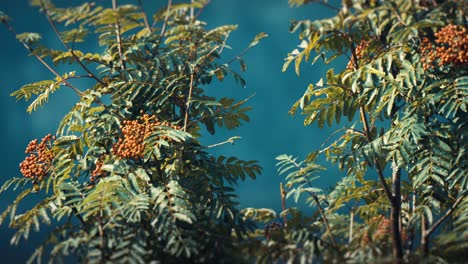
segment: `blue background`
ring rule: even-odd
[[[207,93],[218,96],[230,96],[240,99],[256,94],[248,103],[255,108],[250,112],[251,122],[243,125],[238,130],[228,131],[218,130],[214,136],[206,135],[201,140],[207,145],[221,142],[233,136],[243,137],[233,145],[227,144],[213,149],[213,153],[228,156],[233,155],[246,160],[256,159],[264,169],[262,175],[255,180],[247,180],[236,187],[240,197],[241,207],[263,207],[272,208],[279,212],[281,208],[279,189],[280,178],[275,167],[275,156],[285,153],[304,158],[308,152],[316,149],[333,133],[331,128],[318,129],[316,125],[304,127],[302,118],[299,114],[294,117],[289,116],[288,112],[293,103],[302,95],[309,83],[315,83],[324,75],[326,68],[322,64],[301,66],[301,78],[296,75],[292,67],[285,73],[280,72],[286,55],[300,43],[296,34],[292,34],[288,31],[291,20],[324,18],[333,15],[333,11],[316,4],[308,5],[301,8],[290,8],[286,0],[212,0],[211,4],[207,6],[200,18],[208,23],[209,28],[227,24],[238,24],[240,28],[231,34],[228,43],[233,49],[222,56],[227,61],[246,47],[257,33],[266,32],[270,36],[248,52],[244,57],[247,64],[247,70],[243,75],[247,83],[247,88],[241,88],[230,78],[221,83],[217,82],[207,88]],[[60,120],[77,100],[76,94],[65,87],[53,94],[46,106],[31,114],[26,113],[27,102],[17,101],[9,95],[23,85],[40,80],[53,78],[52,74],[33,57],[29,57],[25,49],[3,25],[0,29],[0,89],[0,123],[2,127],[0,131],[0,153],[2,168],[0,175],[0,184],[11,177],[21,176],[18,165],[24,158],[24,150],[29,141],[49,133],[54,133]],[[46,19],[37,9],[29,7],[28,1],[0,0],[0,9],[14,19],[12,23],[18,33],[27,32],[37,32],[43,34],[42,44],[59,49],[63,48],[54,34]],[[8,219],[0,228],[0,263],[23,263],[37,244],[45,238],[46,227],[38,233],[32,233],[29,240],[16,247],[8,245],[14,231],[7,228]],[[339,173],[333,169],[326,172],[316,182],[317,186],[323,188],[331,186],[337,181]],[[12,191],[0,195],[0,210],[4,210],[14,197]],[[151,13],[155,11],[163,1],[143,1],[146,9]],[[81,71],[76,67],[59,66],[57,72],[62,73],[74,70]],[[65,6],[71,1],[57,0],[53,2],[58,6]],[[97,3],[108,5],[111,1],[98,0]],[[32,200],[25,200],[24,205],[32,204]],[[82,90],[86,89],[86,83],[80,83]],[[94,43],[87,50],[92,51]],[[118,1],[122,4],[130,1]],[[292,205],[292,201],[288,201],[288,205]]]

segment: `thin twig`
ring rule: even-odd
[[[392,9],[392,10],[394,14],[397,19],[403,26],[407,26],[407,25],[403,20],[398,12],[398,10],[392,6],[391,5]]]
[[[391,211],[391,218],[390,216],[391,224],[391,231],[393,235],[392,241],[393,245],[392,250],[393,250],[393,254],[396,258],[394,263],[400,263],[403,257],[403,250],[401,236],[401,227],[400,223],[401,215],[401,171],[400,167],[393,161],[392,168],[393,169],[392,176],[392,197],[391,204],[392,202]]]
[[[192,5],[190,9],[190,19],[193,19],[194,17],[194,11],[193,4],[194,0],[191,0],[191,3]]]
[[[453,213],[453,212],[463,200],[465,197],[466,199],[466,195],[463,195],[459,197],[451,207],[444,215],[443,217],[442,217],[437,221],[429,228],[425,231],[425,235],[428,236],[430,236],[441,223]]]
[[[105,246],[104,235],[104,231],[102,223],[103,217],[104,217],[102,207],[103,191],[100,192],[99,209],[99,215],[98,228],[100,240],[100,243],[101,255],[104,260],[105,257],[104,252]]]
[[[324,1],[320,1],[319,4],[323,4],[322,5],[331,9],[335,11],[340,11],[341,9],[334,6]]]
[[[390,188],[387,183],[383,174],[383,171],[381,167],[380,169],[380,166],[376,157],[373,158],[373,159],[378,175],[380,181],[383,187],[385,193],[390,202],[394,201],[393,200],[392,195]],[[362,123],[363,123],[364,129],[365,134],[369,144],[373,141],[370,131],[364,106],[360,106],[360,115]]]
[[[57,78],[62,79],[62,78],[46,61],[36,54],[33,55],[50,71],[50,72],[54,74]],[[85,95],[84,94],[84,93],[67,81],[66,80],[62,80],[62,84],[63,83],[70,88],[76,92],[80,97]],[[11,31],[16,37],[17,33],[16,32],[9,22],[5,20],[3,22],[7,27],[9,31]],[[34,50],[30,45],[24,42],[20,41],[20,42],[28,51],[33,52]]]
[[[335,238],[334,237],[332,232],[328,221],[321,206],[317,196],[316,193],[309,191],[307,192],[311,195],[317,205],[319,212],[325,225],[331,241],[333,246],[337,249],[338,249]]]
[[[224,40],[222,46],[221,46],[219,51],[218,54],[221,54],[223,51],[226,45],[227,39],[228,39],[231,32],[228,32],[226,35]]]
[[[193,84],[194,80],[195,70],[191,73],[190,77],[189,92],[188,99],[186,103],[185,117],[184,122],[184,126],[183,131],[186,132],[188,122],[189,112],[189,111],[191,100],[193,89]]]
[[[123,56],[123,51],[121,35],[121,30],[118,16],[117,19],[115,26],[116,37],[118,46],[118,51],[120,59],[121,65],[121,69],[124,70],[126,69],[126,64],[125,60]],[[117,1],[118,0],[112,0],[112,7],[115,13],[116,11],[117,13],[117,6],[118,8]]]
[[[168,5],[166,11],[166,15],[161,29],[160,36],[162,38],[164,36],[166,29],[169,17],[171,6],[172,8],[172,0],[168,0]],[[154,27],[154,24],[153,25]]]
[[[204,10],[207,5],[210,4],[211,0],[208,0],[203,7],[198,10],[197,14],[195,14],[194,21],[198,19],[198,18]]]
[[[243,50],[236,56],[227,62],[226,64],[228,64],[228,65],[234,62],[235,61],[240,59],[251,47],[250,46],[248,47]]]
[[[288,193],[284,190],[282,182],[280,182],[280,191],[281,199],[282,211],[283,213],[286,209],[286,193]],[[283,216],[283,218],[284,226],[287,227],[287,218],[285,213]]]
[[[324,147],[324,146],[328,144],[329,141],[337,134],[346,129],[348,128],[344,127],[337,130],[328,136],[326,140],[321,144],[320,148],[323,149]],[[341,136],[341,137],[334,141],[335,142],[336,142],[342,138],[346,136],[347,133]],[[331,145],[325,148],[326,149],[327,149],[331,147]],[[319,152],[323,152],[323,150],[322,151]]]
[[[230,138],[225,141],[218,143],[207,146],[207,148],[210,148],[219,146],[229,143],[234,144],[234,140],[239,139],[242,137],[236,136]]]
[[[352,241],[353,236],[353,232],[354,216],[354,208],[352,208],[350,212],[350,219],[349,234],[349,238],[348,243],[349,245]]]
[[[138,0],[138,3],[143,15],[143,19],[146,27],[151,33],[152,31],[152,29],[150,25],[149,24],[148,20],[147,15],[143,6],[143,4],[141,0]]]
[[[95,79],[90,75],[77,75],[73,76],[69,76],[67,79],[66,77],[67,81],[69,79],[79,79],[88,78]]]
[[[378,174],[379,180],[383,186],[385,194],[391,203],[393,202],[392,194],[390,189],[384,177],[382,168],[380,168],[380,166],[376,157],[375,156],[373,160]],[[367,118],[365,107],[361,105],[359,108],[360,112],[360,117],[361,121],[363,124],[364,132],[367,139],[368,143],[371,143],[373,140],[370,130],[369,124]],[[352,63],[355,70],[359,68],[357,55],[355,49],[352,39],[349,39],[351,45]]]
[[[163,181],[165,193],[168,200],[169,210],[168,210],[171,217],[174,222],[176,221],[176,218],[173,211],[173,207],[172,196],[170,192],[170,190],[168,186],[169,184],[167,181],[167,179],[162,173],[159,168],[158,172],[159,171],[161,178]],[[154,160],[158,160],[155,154],[153,153],[152,152],[152,156]],[[171,177],[170,175],[167,176]]]

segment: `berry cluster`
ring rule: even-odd
[[[51,147],[51,142],[54,139],[50,133],[43,138],[39,144],[37,139],[32,140],[28,145],[24,153],[31,154],[25,158],[23,162],[20,163],[20,170],[23,175],[27,178],[32,179],[35,185],[44,180],[51,166],[52,160],[54,159],[54,155],[50,149]]]
[[[283,225],[279,223],[275,222],[273,222],[273,223],[265,225],[264,230],[264,235],[267,240],[269,240],[271,237],[272,233],[279,230],[283,228]]]
[[[366,50],[368,49],[370,45],[370,41],[368,40],[361,40],[361,41],[355,49],[356,60],[358,61],[364,58],[366,54]],[[354,69],[354,64],[352,60],[351,59],[348,63],[347,68],[349,70]]]
[[[122,158],[139,158],[143,157],[143,153],[145,148],[145,139],[149,136],[155,131],[157,126],[165,126],[170,127],[176,130],[180,130],[180,127],[169,123],[164,121],[162,122],[157,120],[154,115],[145,114],[136,120],[124,120],[123,123],[122,130],[123,138],[119,138],[118,142],[114,145],[112,150],[114,154]],[[160,138],[167,141],[171,141],[171,139],[165,136]]]
[[[438,62],[437,66],[450,65],[468,65],[468,36],[466,27],[449,24],[435,33],[435,43],[433,43],[427,38],[423,38],[420,48],[420,52],[422,55],[422,60],[424,71],[434,67],[434,62]]]
[[[390,220],[387,218],[383,216],[376,216],[378,217],[374,217],[371,222],[373,224],[377,224],[377,227],[372,237],[374,241],[382,238],[386,235],[389,235],[390,233]]]
[[[370,220],[369,225],[370,226],[377,226],[371,235],[369,231],[363,236],[362,241],[364,244],[368,244],[371,241],[378,241],[390,236],[391,234],[391,224],[390,219],[387,218],[381,215],[375,217]],[[401,230],[401,237],[404,242],[407,238],[405,230]]]
[[[364,234],[362,238],[361,242],[363,245],[367,245],[372,242],[374,242],[380,240],[385,237],[385,236],[390,234],[390,220],[382,215],[381,215],[379,216],[374,217],[369,221],[368,226],[371,227],[376,227],[374,228],[368,229]]]
[[[106,176],[106,172],[102,170],[103,163],[102,159],[100,159],[96,162],[96,166],[95,168],[92,172],[90,177],[90,181],[93,182],[95,182],[97,178],[105,177]]]

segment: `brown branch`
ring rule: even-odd
[[[327,2],[323,1],[319,1],[318,3],[324,6],[333,10],[334,11],[340,11],[341,9],[336,7],[332,5]]]
[[[321,206],[317,196],[314,192],[308,191],[309,195],[310,193],[312,197],[317,205],[319,212],[325,225],[331,241],[333,246],[337,249],[338,249],[338,247],[336,243],[336,241],[333,235],[328,221]]]
[[[400,209],[401,205],[400,188],[400,168],[395,167],[392,175],[393,193],[386,181],[383,173],[383,169],[379,165],[377,157],[374,156],[373,160],[378,176],[379,180],[390,203],[391,207],[391,218],[392,240],[392,252],[395,264],[401,263],[403,255],[402,242],[401,244],[400,221]],[[360,105],[359,109],[360,111],[360,118],[363,125],[363,129],[368,143],[371,144],[373,140],[364,105]],[[352,63],[355,71],[359,68],[358,59],[353,39],[349,36],[349,41],[351,44]]]
[[[126,69],[126,64],[125,60],[123,56],[123,49],[121,35],[121,29],[119,21],[119,19],[117,16],[117,20],[115,26],[116,37],[118,46],[117,45],[121,64],[121,69],[124,70]],[[118,5],[117,4],[117,0],[112,0],[112,7],[115,13],[117,13],[117,9]]]
[[[187,126],[188,125],[189,111],[190,103],[192,95],[193,89],[193,84],[194,80],[195,70],[191,73],[190,77],[189,92],[189,94],[188,99],[186,103],[186,108],[185,112],[184,125],[183,131],[186,132]]]
[[[210,5],[211,0],[208,0],[203,7],[198,10],[197,14],[195,14],[194,20],[197,20],[198,18],[204,10],[209,3]]]
[[[148,20],[147,15],[143,6],[143,4],[141,0],[138,0],[138,3],[143,15],[143,17],[144,23],[147,29],[151,32],[152,32],[152,29],[150,25],[149,24]]]
[[[234,57],[225,64],[229,64],[228,65],[230,64],[237,60],[238,60],[251,48],[253,47],[248,46],[250,47],[248,47],[241,51],[238,55]]]
[[[427,257],[429,250],[428,241],[429,237],[426,234],[426,220],[424,214],[422,214],[421,217],[421,247],[423,248],[423,252]]]
[[[407,26],[408,25],[404,22],[399,13],[397,9],[392,6],[392,10],[394,14],[397,19],[403,26]]]
[[[403,256],[403,252],[401,236],[401,229],[400,225],[401,213],[401,188],[400,190],[401,171],[399,167],[395,164],[393,164],[392,180],[393,194],[392,192],[393,197],[391,201],[392,204],[391,209],[391,223],[392,241],[393,245],[392,248],[393,252],[393,256],[396,257],[394,261],[396,263],[401,263]]]
[[[373,161],[374,161],[376,169],[378,174],[379,180],[384,188],[384,192],[391,203],[393,199],[391,191],[387,183],[383,174],[383,171],[378,162],[377,158],[374,157]],[[372,136],[370,133],[370,129],[366,113],[365,108],[362,104],[359,108],[360,112],[360,117],[361,121],[363,124],[364,132],[367,139],[368,143],[371,143],[373,140]],[[356,69],[359,68],[357,55],[356,54],[354,43],[352,39],[348,39],[351,44],[352,63],[353,63],[354,70],[358,70]]]
[[[105,244],[104,237],[103,220],[103,216],[104,218],[102,207],[103,191],[100,192],[99,209],[98,225],[98,229],[100,240],[100,244],[99,246],[101,250],[101,256],[104,260],[105,258]]]
[[[173,211],[173,207],[172,196],[168,187],[168,182],[166,181],[167,177],[164,176],[159,166],[157,166],[158,173],[160,174],[161,179],[163,182],[165,193],[168,200],[169,210],[168,210],[171,217],[174,222],[176,221],[176,217],[174,215]],[[152,152],[152,156],[154,160],[158,160],[155,154],[153,153]],[[170,178],[170,175],[169,176]]]
[[[169,17],[170,11],[172,4],[172,0],[168,0],[168,5],[166,11],[166,15],[161,29],[160,36],[162,38],[164,36],[166,29]],[[153,25],[154,27],[154,24]]]
[[[39,56],[35,54],[34,55],[38,61],[39,60],[50,72],[54,74],[57,78],[62,79],[62,78],[45,60]],[[66,80],[62,80],[62,84],[63,83],[70,88],[76,92],[80,97],[85,95],[84,94],[84,93],[67,81]],[[8,21],[4,20],[6,21],[2,21],[7,27],[9,31],[13,33],[14,35],[18,35],[17,34],[15,30]],[[24,42],[20,41],[20,42],[28,51],[33,52],[34,50],[30,45]]]
[[[191,6],[190,11],[190,19],[193,19],[194,17],[194,10],[193,6]],[[191,0],[191,4],[193,5],[194,1],[195,0]]]
[[[64,41],[55,23],[52,19],[50,13],[49,15],[49,11],[44,4],[42,0],[41,2],[41,6],[44,10],[44,12],[50,25],[60,41],[71,53],[74,58],[83,69],[93,78],[100,83],[105,86],[107,86],[107,84],[105,83],[100,79],[91,71],[89,69],[86,65],[84,65],[80,58],[76,55],[72,48]]]
[[[456,200],[449,210],[445,213],[443,217],[442,217],[437,221],[429,228],[425,231],[426,235],[429,236],[430,236],[441,223],[453,213],[453,212],[463,200],[465,197],[466,199],[466,195],[462,195]]]
[[[385,193],[390,202],[393,200],[392,195],[390,188],[387,183],[383,174],[383,171],[381,167],[380,169],[380,166],[376,157],[375,156],[373,160],[375,165],[379,179],[383,187]],[[361,119],[362,123],[363,121],[364,131],[369,144],[373,141],[370,131],[365,111],[364,106],[360,106],[360,111]]]
[[[350,219],[349,234],[349,238],[348,243],[349,245],[352,241],[353,233],[354,215],[354,208],[352,208],[350,212]]]
[[[286,194],[287,192],[283,189],[283,185],[281,181],[280,184],[280,191],[281,199],[282,211],[284,212],[286,209]],[[284,213],[283,218],[284,226],[287,227],[287,218],[285,214]]]

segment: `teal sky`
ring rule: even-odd
[[[298,115],[294,117],[288,115],[289,108],[304,92],[308,84],[317,82],[324,74],[326,70],[322,65],[303,65],[300,78],[295,74],[292,68],[285,73],[281,72],[284,58],[299,42],[296,34],[292,34],[288,31],[291,20],[323,18],[334,14],[330,10],[316,4],[309,5],[301,8],[290,8],[286,0],[212,0],[211,4],[204,10],[200,18],[208,23],[209,28],[227,24],[236,24],[240,26],[230,37],[228,43],[234,50],[226,52],[223,59],[227,61],[245,48],[258,32],[269,33],[269,38],[265,39],[244,56],[248,69],[243,75],[247,83],[247,88],[242,88],[229,78],[221,83],[215,82],[207,88],[207,93],[218,96],[230,96],[240,99],[256,94],[248,103],[255,108],[250,112],[251,122],[243,125],[239,129],[231,131],[218,130],[214,136],[206,135],[201,139],[206,145],[221,142],[233,136],[243,137],[233,145],[224,145],[213,149],[213,153],[226,156],[232,155],[247,160],[253,159],[258,160],[264,169],[263,174],[254,181],[250,180],[239,183],[237,189],[242,207],[267,207],[280,211],[279,183],[281,179],[275,168],[275,157],[284,153],[303,158],[310,151],[318,148],[329,136],[332,132],[331,128],[318,129],[316,125],[304,127],[302,117]],[[0,123],[4,129],[0,129],[0,154],[3,169],[0,178],[0,183],[11,177],[20,176],[18,164],[24,159],[24,150],[29,141],[49,133],[54,133],[61,118],[78,99],[73,93],[63,88],[51,96],[48,104],[31,115],[26,112],[27,102],[17,101],[8,95],[25,84],[53,77],[38,61],[28,55],[24,48],[3,25],[0,29],[0,57],[2,61],[0,71]],[[48,26],[46,19],[35,9],[29,7],[27,0],[0,0],[0,9],[14,19],[12,23],[18,32],[37,32],[43,35],[42,43],[49,47],[62,48],[56,37]],[[5,224],[0,227],[0,260],[9,260],[3,263],[23,263],[36,244],[44,239],[43,232],[32,234],[31,240],[16,247],[8,246],[13,231],[6,229]],[[329,170],[316,183],[318,187],[325,188],[334,184],[338,178],[336,170]],[[12,200],[12,193],[7,193],[0,196],[0,210],[4,209]],[[147,1],[142,1],[149,11],[155,11],[158,4],[166,1]],[[80,69],[60,66],[57,71],[62,72]],[[61,6],[72,1],[66,0],[55,0],[54,4]],[[97,4],[110,3],[110,1],[96,0]],[[118,1],[123,3],[132,1]]]

